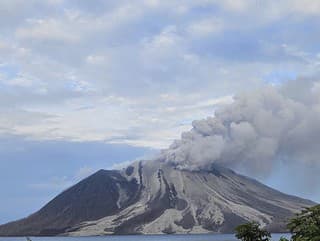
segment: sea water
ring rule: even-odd
[[[114,235],[110,236],[81,237],[30,237],[32,241],[238,241],[233,234],[196,234],[194,235],[128,235],[118,236]],[[0,237],[0,241],[26,241],[26,238],[22,237]],[[284,237],[288,238],[291,236],[288,234],[272,234],[272,241],[279,241],[280,237]]]

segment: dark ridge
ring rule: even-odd
[[[171,190],[173,195],[176,197],[177,196],[177,192],[173,183],[171,183],[170,186],[170,190]]]
[[[159,169],[157,175],[158,180],[160,185],[160,190],[162,186],[161,172],[161,169]]]
[[[179,226],[180,226],[185,229],[190,229],[194,227],[195,223],[195,221],[193,216],[191,212],[192,211],[188,211],[183,217],[180,221],[174,223]]]
[[[26,218],[0,226],[0,235],[5,236],[14,236],[21,235],[25,236],[40,235],[56,235],[64,232],[69,228],[84,221],[96,220],[106,216],[112,215],[119,211],[119,207],[117,205],[117,201],[119,197],[118,188],[117,184],[126,191],[129,197],[127,203],[123,204],[127,206],[133,201],[131,197],[134,197],[138,189],[138,184],[134,181],[129,182],[116,171],[99,170],[99,171],[66,190],[60,194],[37,212]]]
[[[229,230],[235,230],[235,229],[239,224],[248,222],[249,221],[231,212],[230,213],[226,212],[225,214],[224,212],[224,219],[229,221],[227,222],[225,222],[219,231],[222,233],[227,233],[231,231]]]
[[[122,208],[123,210],[126,207],[130,206],[132,204],[136,203],[140,199],[142,191],[143,186],[137,183],[137,179],[135,178],[130,182],[133,182],[136,186],[136,187],[132,192],[132,196],[129,203]],[[113,221],[116,222],[120,222],[123,218],[127,218],[127,217],[126,213],[125,215],[121,215],[114,219]],[[105,231],[111,231],[111,229],[110,228],[106,228]]]
[[[134,170],[134,167],[132,166],[128,166],[125,171],[125,172],[127,176],[131,176]]]
[[[204,181],[207,182],[209,181],[207,179],[204,175],[203,177]]]
[[[185,209],[186,209],[187,205],[188,205],[187,201],[183,199],[177,198],[176,207],[177,210],[181,211]]]
[[[173,201],[174,203],[173,205],[176,209],[181,211],[185,209],[186,208],[188,204],[185,200],[178,197],[178,194],[173,183],[170,184],[170,189],[172,193],[173,197]]]
[[[138,170],[139,178],[140,184],[139,182],[140,186],[140,190],[142,190],[144,188],[143,184],[142,169],[143,169],[142,162],[139,162],[139,169]]]
[[[215,169],[213,169],[208,172],[218,177],[224,177],[219,170]]]

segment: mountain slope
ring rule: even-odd
[[[214,165],[210,171],[186,171],[175,169],[172,165],[162,162],[150,161],[148,162],[138,162],[120,171],[109,171],[101,170],[62,193],[33,215],[19,221],[0,226],[0,235],[94,235],[140,233],[195,233],[218,232],[224,233],[233,232],[235,226],[241,223],[249,221],[256,221],[272,231],[284,231],[286,220],[303,207],[314,205],[313,202],[281,193],[247,177],[237,174],[231,170]]]
[[[129,182],[116,171],[112,171],[100,170],[91,176],[80,182],[76,185],[70,188],[59,195],[37,212],[24,219],[1,226],[0,227],[0,234],[5,235],[55,235],[64,232],[68,228],[85,220],[95,220],[115,213],[120,210],[118,203],[119,195],[118,191],[119,187],[129,193],[131,198],[126,201],[128,206],[134,199],[134,193],[138,190],[138,185],[135,181]]]

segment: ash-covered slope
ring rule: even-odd
[[[284,194],[268,187],[252,179],[237,174],[229,169],[215,166],[209,171],[187,171],[175,169],[172,165],[162,162],[151,161],[147,162],[138,162],[120,171],[100,171],[67,190],[58,196],[36,213],[22,220],[0,226],[0,235],[93,235],[143,233],[149,234],[170,233],[200,233],[215,232],[226,233],[233,232],[236,225],[249,221],[256,221],[272,231],[284,231],[286,221],[303,207],[314,205],[311,201]]]

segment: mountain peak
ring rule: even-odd
[[[313,202],[278,192],[252,179],[238,174],[231,170],[214,164],[209,170],[190,171],[178,169],[166,162],[148,161],[142,162],[136,162],[121,170],[100,170],[60,194],[37,212],[27,218],[0,226],[0,235],[94,235],[140,233],[152,234],[165,233],[182,233],[233,232],[235,225],[249,221],[255,221],[272,231],[285,231],[285,221],[304,207],[313,205]]]

